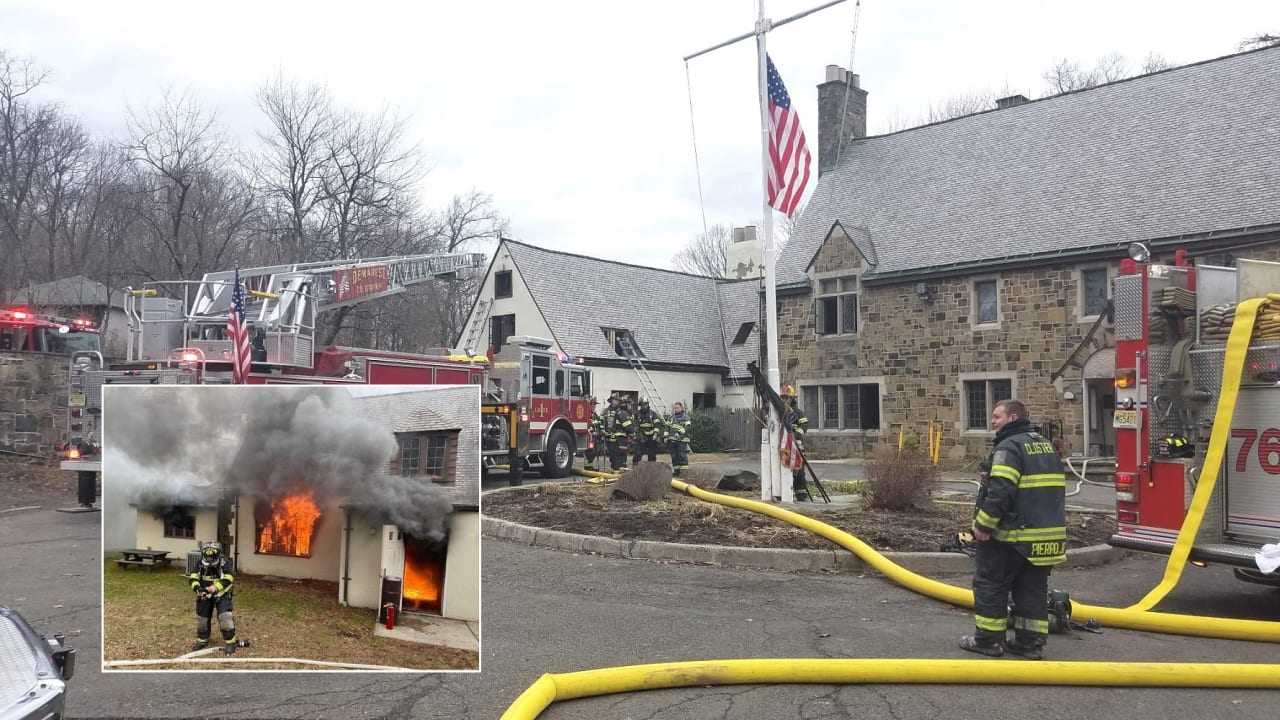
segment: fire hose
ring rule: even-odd
[[[997,661],[999,668],[981,660],[864,659],[751,659],[698,661],[609,668],[543,676],[521,694],[502,716],[503,720],[534,719],[554,701],[639,690],[721,684],[822,683],[1022,684],[1145,687],[1280,688],[1280,664],[1052,662]],[[1280,622],[1246,620],[1149,612],[1177,584],[1197,534],[1225,453],[1244,363],[1258,310],[1270,300],[1280,301],[1280,294],[1239,303],[1226,350],[1222,383],[1207,455],[1192,501],[1159,584],[1137,603],[1126,610],[1073,602],[1073,612],[1114,627],[1207,637],[1280,642]],[[913,591],[956,605],[973,607],[972,591],[927,578],[896,565],[855,536],[811,518],[761,502],[713,493],[673,479],[673,488],[705,501],[759,512],[815,533],[848,549],[877,571]]]

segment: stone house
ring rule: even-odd
[[[810,448],[824,455],[859,455],[884,442],[896,443],[901,428],[924,435],[929,422],[943,423],[945,456],[955,459],[977,456],[990,444],[987,417],[994,402],[1010,395],[1028,403],[1035,418],[1076,454],[1113,454],[1110,416],[1114,360],[1110,327],[1104,317],[1083,367],[1064,367],[1107,305],[1112,279],[1131,242],[1145,242],[1160,259],[1183,247],[1199,262],[1230,263],[1235,258],[1276,259],[1280,251],[1280,50],[1269,47],[1033,101],[1020,96],[1002,99],[989,111],[875,137],[865,136],[866,94],[855,75],[832,65],[819,89],[819,180],[777,265],[781,378],[798,385],[811,427]],[[841,107],[846,94],[851,138],[838,148]]]
[[[550,339],[556,352],[567,354],[593,369],[593,393],[602,407],[611,392],[640,393],[640,381],[624,355],[624,337],[632,343],[667,406],[681,400],[688,408],[749,407],[755,398],[746,366],[759,352],[759,280],[726,280],[566,253],[504,239],[496,250],[455,347],[472,352],[500,349],[512,335]]]

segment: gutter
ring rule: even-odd
[[[342,601],[345,606],[350,606],[349,597],[350,565],[350,540],[353,529],[351,522],[351,509],[343,507],[344,517],[344,548],[343,552],[344,562],[342,582],[343,582]]]

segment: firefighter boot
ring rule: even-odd
[[[1028,640],[1021,638],[1017,638],[1007,641],[1004,648],[1007,653],[1031,660],[1043,660],[1043,647],[1042,643],[1032,640]]]
[[[1004,653],[1004,646],[997,641],[980,638],[973,636],[963,636],[959,643],[959,647],[964,650],[992,657],[1001,657]]]
[[[205,649],[208,647],[208,639],[204,640],[199,640],[191,646],[191,651],[197,651]]]
[[[236,652],[238,645],[237,641],[233,640],[229,640],[224,643],[224,650],[225,654],[230,655],[234,654]]]

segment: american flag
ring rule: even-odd
[[[803,468],[803,458],[798,450],[793,432],[784,426],[781,438],[779,451],[782,465],[794,472]]]
[[[250,371],[251,348],[244,320],[244,294],[237,268],[234,278],[232,301],[227,324],[227,333],[232,342],[233,358],[233,384],[244,384]]]
[[[788,216],[793,216],[809,180],[811,159],[797,113],[793,111],[790,97],[771,59],[767,58],[768,105],[770,125],[768,195],[768,201],[771,206]]]

